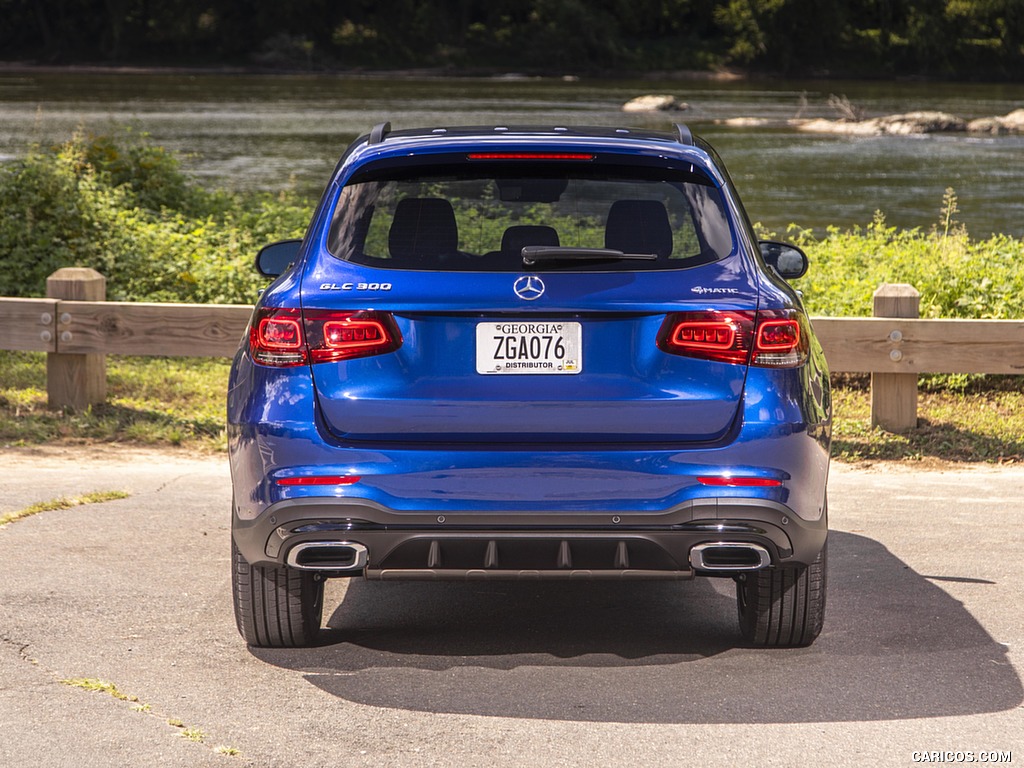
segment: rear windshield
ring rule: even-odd
[[[733,238],[719,190],[689,165],[680,170],[648,164],[609,165],[592,162],[465,162],[460,163],[383,167],[363,172],[343,187],[333,215],[327,245],[332,254],[341,259],[373,267],[459,271],[521,271],[526,267],[532,270],[595,271],[679,269],[717,261],[733,252]],[[531,247],[545,249],[544,260],[530,261]]]

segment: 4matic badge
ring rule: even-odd
[[[690,288],[691,292],[701,295],[708,294],[740,294],[739,290],[734,288],[697,286]]]
[[[320,290],[331,291],[389,291],[393,288],[391,283],[367,283],[363,282],[355,283],[348,282],[346,283],[323,283],[319,286]]]

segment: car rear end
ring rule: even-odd
[[[680,136],[622,131],[498,128],[389,133],[382,129],[355,143],[340,164],[291,267],[263,295],[233,367],[229,398],[230,455],[234,488],[233,542],[242,567],[315,582],[325,576],[361,575],[374,579],[672,579],[808,568],[824,550],[829,428],[827,368],[795,293],[764,264],[734,192],[711,149]],[[258,644],[292,644],[279,633],[258,632],[240,618],[244,636]]]

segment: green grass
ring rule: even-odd
[[[88,691],[105,693],[116,699],[123,701],[138,702],[138,698],[124,693],[118,689],[116,685],[108,681],[94,678],[75,678],[71,679],[64,679],[59,682],[72,687],[81,688]]]
[[[952,389],[950,383],[940,378],[924,378],[919,393],[917,428],[901,434],[890,433],[870,426],[870,394],[866,376],[853,379],[846,377],[833,389],[834,405],[833,457],[841,461],[892,460],[915,462],[934,460],[962,462],[1017,463],[1024,461],[1024,395],[1019,377],[976,377],[969,387]]]
[[[108,399],[105,403],[78,413],[51,410],[47,407],[45,354],[0,352],[0,445],[30,445],[54,442],[113,442],[155,446],[181,446],[208,451],[225,449],[224,410],[229,361],[220,359],[184,358],[135,358],[112,356],[107,359]]]
[[[109,402],[76,415],[46,408],[45,381],[45,354],[0,352],[0,445],[113,442],[144,446],[172,446],[204,451],[220,451],[225,449],[224,412],[228,366],[227,360],[113,357],[108,359]],[[1024,394],[1020,377],[964,376],[921,377],[918,428],[901,435],[870,427],[870,396],[865,375],[836,377],[833,455],[840,461],[888,460],[917,461],[932,459],[959,462],[1024,462]]]
[[[60,679],[59,682],[65,685],[97,693],[103,693],[121,701],[133,703],[133,711],[150,716],[160,716],[154,713],[150,704],[141,702],[137,696],[126,694],[111,682],[97,678],[84,678],[76,678]],[[207,734],[199,728],[186,726],[184,722],[176,718],[166,718],[167,724],[171,727],[177,729],[181,736],[191,742],[202,744],[206,743]],[[227,756],[237,756],[242,753],[235,747],[221,745],[211,748],[215,753]]]
[[[126,498],[131,494],[123,491],[113,490],[107,491],[93,492],[70,498],[64,497],[38,502],[20,510],[0,515],[0,527],[43,512],[69,508],[89,504],[99,503]]]

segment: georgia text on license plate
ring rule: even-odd
[[[476,328],[476,370],[482,374],[576,374],[582,372],[582,328],[580,323],[559,321],[545,322],[510,321],[479,323]]]

